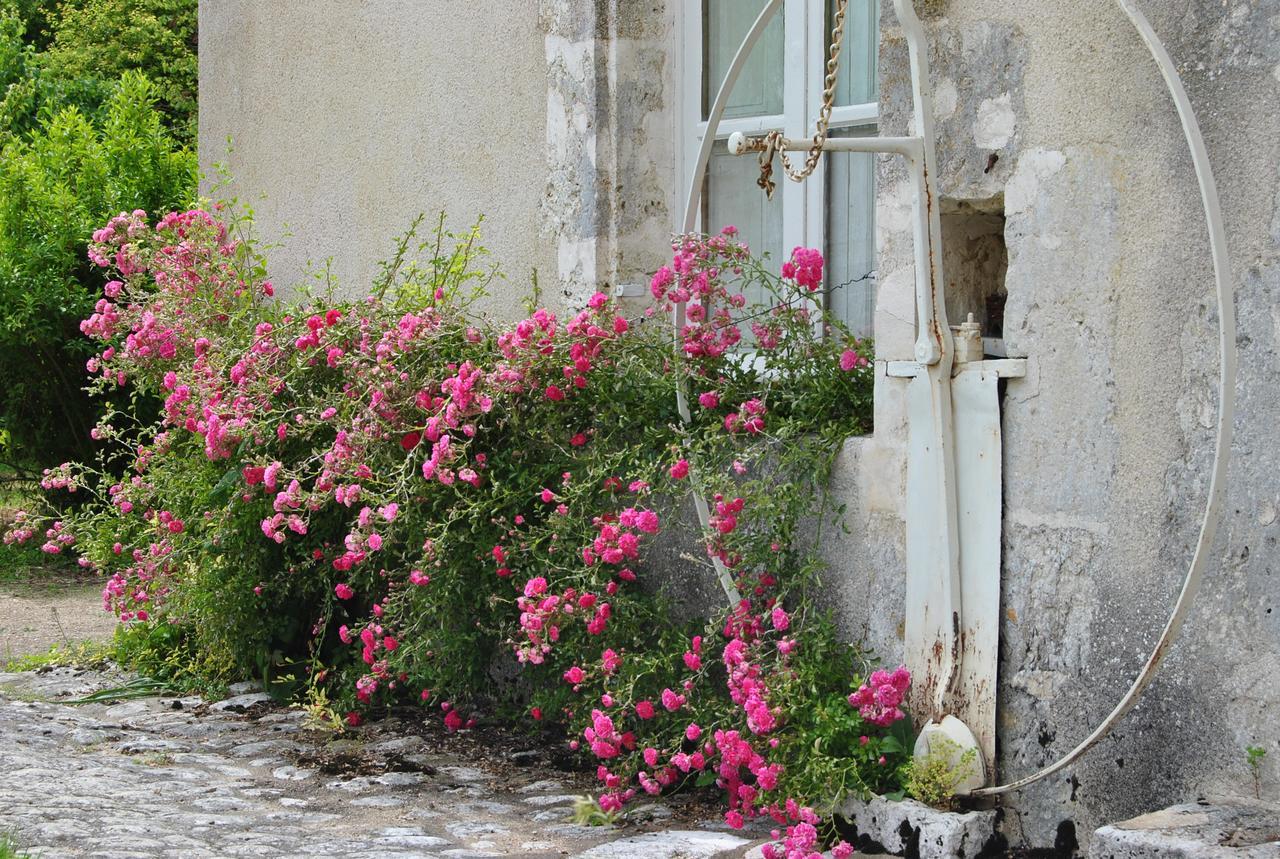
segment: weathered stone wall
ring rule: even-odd
[[[930,34],[949,283],[959,295],[950,310],[1001,319],[1010,354],[1028,357],[1028,376],[1008,382],[1003,404],[1005,500],[998,770],[1003,778],[1023,775],[1067,751],[1109,712],[1139,668],[1167,615],[1189,558],[1205,496],[1216,401],[1216,321],[1207,246],[1193,173],[1172,105],[1144,46],[1111,0],[930,0],[918,3]],[[282,282],[330,254],[346,290],[359,291],[389,239],[414,212],[446,207],[459,225],[483,211],[488,245],[511,276],[494,309],[510,315],[534,265],[549,300],[574,304],[594,289],[639,282],[661,262],[678,214],[674,123],[675,4],[621,0],[530,0],[493,7],[400,2],[287,5],[221,0],[201,8],[201,160],[219,160],[228,133],[238,141],[230,163],[244,196],[269,195],[257,207],[267,236],[295,233],[275,272]],[[1280,300],[1280,0],[1141,0],[1182,71],[1207,139],[1227,215],[1240,325],[1239,416],[1226,516],[1201,598],[1160,677],[1116,732],[1074,768],[1004,800],[1004,830],[1014,845],[1068,845],[1099,825],[1207,793],[1250,790],[1244,745],[1268,747],[1264,785],[1280,784],[1280,629],[1277,540]],[[848,536],[831,540],[828,594],[848,637],[868,643],[885,662],[902,658],[905,488],[905,384],[880,373],[877,381],[876,433],[847,443],[837,471],[835,492],[848,506]],[[900,166],[885,158],[879,165],[877,210],[879,287],[875,335],[880,360],[911,359],[914,330],[909,187]],[[886,10],[881,47],[882,133],[908,133],[910,108],[905,42]],[[674,575],[682,575],[684,545],[668,540],[662,550]],[[697,601],[719,598],[708,583]]]
[[[943,0],[919,5],[930,35],[938,123],[939,183],[945,209],[1002,213],[1008,260],[1003,326],[1010,354],[1028,357],[1028,376],[1008,382],[1003,404],[1005,498],[998,769],[1004,779],[1027,774],[1068,751],[1107,715],[1137,673],[1167,617],[1186,569],[1206,494],[1216,402],[1216,313],[1205,231],[1194,174],[1171,101],[1139,37],[1111,0],[1047,3],[1026,0]],[[1226,212],[1240,327],[1239,401],[1230,490],[1210,573],[1180,641],[1137,709],[1077,766],[1004,799],[1004,830],[1013,844],[1066,845],[1071,826],[1083,843],[1096,826],[1205,794],[1253,792],[1243,748],[1253,743],[1270,749],[1263,784],[1280,782],[1280,636],[1277,527],[1280,312],[1280,122],[1280,1],[1147,0],[1141,4],[1180,68],[1205,134]],[[875,436],[848,443],[838,487],[851,509],[849,539],[831,547],[830,591],[848,632],[894,660],[902,648],[904,416],[901,382],[880,377]],[[880,294],[875,324],[879,359],[911,359],[913,313],[909,192],[902,169],[887,159],[880,164],[878,198]],[[882,134],[907,133],[911,114],[905,43],[891,13],[885,12],[881,48]]]
[[[541,212],[556,242],[559,284],[569,301],[581,305],[592,292],[616,286],[647,284],[649,274],[666,260],[676,185],[672,65],[674,26],[664,0],[590,0],[540,0],[540,26],[545,32],[547,76],[547,189]]]

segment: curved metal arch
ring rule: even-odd
[[[1214,455],[1209,490],[1199,534],[1184,583],[1163,631],[1144,666],[1116,707],[1081,743],[1057,761],[1032,774],[1011,783],[974,790],[973,795],[997,795],[1019,789],[1055,773],[1074,762],[1107,735],[1140,698],[1176,639],[1200,585],[1221,517],[1232,443],[1237,365],[1234,296],[1222,209],[1203,136],[1183,85],[1169,54],[1144,15],[1128,0],[1116,1],[1138,32],[1160,70],[1176,108],[1191,155],[1204,207],[1215,279],[1219,318],[1219,402]]]
[[[1053,774],[1074,762],[1104,737],[1136,703],[1152,679],[1180,631],[1198,592],[1221,517],[1232,443],[1237,367],[1234,293],[1220,201],[1203,136],[1176,68],[1148,20],[1129,0],[1115,0],[1135,28],[1159,68],[1177,110],[1193,162],[1206,219],[1215,280],[1219,319],[1219,405],[1209,491],[1196,545],[1181,591],[1160,637],[1139,674],[1113,711],[1079,744],[1059,760],[1030,775],[1010,783],[974,790],[973,795],[996,795],[1019,789]],[[732,90],[750,52],[783,0],[769,0],[745,37],[728,70],[711,109],[688,192],[682,232],[694,231],[705,174],[717,130]],[[717,560],[717,571],[730,599],[738,596],[727,571]],[[691,419],[683,387],[677,389],[678,410],[685,421]],[[685,307],[680,303],[672,316],[677,339],[685,320]],[[700,522],[707,528],[709,514],[705,499],[695,496]]]
[[[688,194],[681,233],[691,233],[695,230],[701,194],[710,155],[715,142],[715,133],[726,109],[731,92],[749,55],[778,8],[782,6],[784,0],[769,0],[745,36],[728,69],[708,115],[707,128],[699,148]],[[741,598],[727,568],[719,558],[713,555],[712,561],[719,582],[729,601],[735,605]],[[701,528],[705,531],[710,528],[710,511],[706,500],[701,493],[694,492],[694,502]],[[680,331],[686,323],[686,304],[681,302],[674,307],[672,320],[674,342],[679,349]],[[683,422],[688,423],[691,419],[686,392],[682,384],[677,384],[676,391],[678,412]]]

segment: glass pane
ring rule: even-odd
[[[857,338],[872,335],[875,300],[874,213],[874,155],[867,153],[828,153],[827,157],[827,266],[826,270],[828,306],[834,315],[846,323]],[[831,137],[870,136],[876,133],[874,129],[844,129],[833,131]]]
[[[737,81],[724,116],[730,118],[781,114],[783,109],[784,33],[784,14],[778,10],[752,51]],[[765,0],[703,0],[703,95],[702,118],[706,118],[725,75],[742,40],[765,4]]]
[[[879,0],[848,0],[845,22],[843,47],[838,70],[835,104],[840,105],[853,105],[878,101],[878,26],[880,6]],[[827,38],[828,47],[837,0],[829,0]]]
[[[733,156],[728,154],[726,144],[720,141],[714,148],[709,162],[706,192],[704,196],[704,231],[715,234],[728,225],[737,226],[741,240],[746,242],[752,254],[758,257],[766,253],[770,256],[769,267],[776,271],[783,261],[783,213],[781,188],[771,202],[756,183],[759,173],[758,159],[754,156]],[[745,293],[749,304],[760,304],[766,299],[760,287],[751,287]],[[748,345],[752,334],[744,329],[743,343]]]

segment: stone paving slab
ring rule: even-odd
[[[535,766],[513,772],[435,748],[391,720],[362,727],[350,738],[306,729],[300,711],[271,710],[252,689],[239,689],[233,705],[205,706],[198,698],[147,698],[108,704],[68,705],[66,700],[120,684],[125,675],[59,668],[43,673],[0,674],[0,815],[22,848],[43,859],[90,856],[99,859],[209,859],[213,857],[324,857],[400,859],[411,857],[562,856],[710,859],[738,857],[762,841],[761,833],[733,833],[718,821],[689,820],[667,806],[650,803],[634,822],[614,827],[584,827],[571,822],[572,801],[590,788],[580,777]],[[323,772],[336,760],[358,762],[364,770]]]

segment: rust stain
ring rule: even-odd
[[[1018,616],[1016,611],[1013,607],[1006,610],[1006,616],[1010,622],[1017,623],[1018,621]]]
[[[961,661],[961,641],[960,618],[958,612],[953,611],[952,615],[953,635],[951,645],[951,655],[952,661],[950,675],[947,680],[948,691],[953,691],[959,678]]]
[[[929,181],[928,162],[922,157],[923,194],[925,199],[927,216],[927,227],[925,231],[928,243],[927,252],[929,263],[930,297],[933,309],[930,334],[938,345],[940,357],[945,351],[944,344],[944,334],[939,323],[937,286],[938,282],[938,274],[936,270],[934,241],[935,237],[931,228],[934,202]]]

